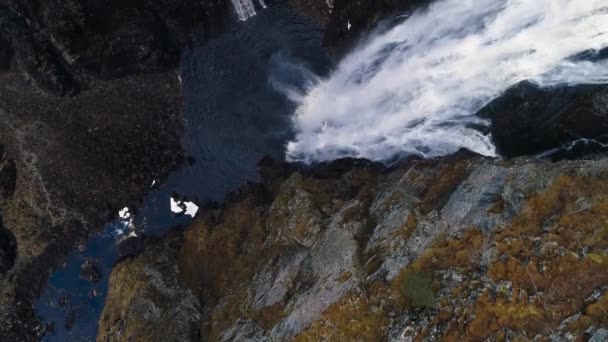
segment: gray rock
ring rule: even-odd
[[[608,341],[608,329],[600,328],[593,334],[589,340],[589,342],[604,342]]]

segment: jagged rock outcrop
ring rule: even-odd
[[[491,131],[493,139],[500,153],[507,157],[511,157],[532,154],[537,154],[580,140],[581,147],[602,147],[608,140],[608,85],[585,85],[573,87],[562,86],[543,89],[528,82],[523,82],[509,90],[502,96],[486,106],[479,114],[483,117],[489,118],[492,122]],[[596,141],[584,141],[591,138]]]
[[[193,317],[200,318],[200,336],[191,336],[189,340],[233,341],[288,340],[306,341],[329,340],[391,341],[416,340],[497,340],[551,338],[562,340],[601,335],[608,323],[605,312],[608,286],[608,232],[604,227],[608,212],[608,157],[604,154],[585,160],[553,162],[523,158],[507,161],[489,159],[463,152],[453,156],[429,160],[407,160],[389,169],[368,162],[343,160],[313,169],[291,169],[288,165],[265,162],[261,171],[266,176],[264,184],[248,184],[219,207],[204,209],[184,234],[183,241],[170,248],[179,250],[175,259],[167,259],[155,249],[146,249],[138,259],[124,261],[114,275],[99,331],[99,339],[117,341],[144,336],[148,330],[146,308],[139,309],[130,303],[156,301],[156,293],[136,290],[132,281],[118,281],[125,268],[138,275],[150,267],[139,259],[162,264],[163,277],[170,277],[182,296],[193,292],[201,306]],[[112,334],[114,323],[129,320],[129,334]],[[164,321],[165,328],[174,331],[182,321]],[[155,317],[161,317],[168,312],[160,310]]]
[[[14,68],[21,70],[40,88],[57,95],[72,94],[90,83],[91,79],[108,79],[135,72],[155,72],[168,70],[176,66],[179,60],[180,49],[192,39],[191,33],[196,30],[200,36],[217,34],[222,28],[229,2],[221,0],[192,1],[188,0],[170,1],[163,0],[147,1],[131,1],[115,0],[103,2],[86,0],[51,0],[47,1],[1,0],[0,5],[0,70],[12,62]]]
[[[184,341],[197,340],[201,337],[199,329],[201,316],[199,300],[191,291],[185,290],[180,284],[176,259],[177,250],[173,249],[173,245],[180,245],[181,236],[171,236],[162,243],[155,241],[148,244],[146,252],[116,266],[113,271],[110,281],[110,286],[117,292],[117,297],[105,307],[100,323],[108,328],[100,332],[99,341],[112,341],[127,338],[138,341]],[[113,320],[117,317],[123,317],[119,320]]]

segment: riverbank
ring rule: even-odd
[[[1,334],[14,341],[34,339],[37,333],[37,320],[32,309],[32,302],[37,296],[49,273],[62,263],[67,252],[85,241],[88,236],[113,218],[123,206],[137,207],[153,181],[161,182],[174,167],[183,162],[179,135],[182,130],[180,92],[176,74],[172,72],[163,74],[135,76],[113,81],[101,81],[87,91],[74,98],[57,98],[40,95],[15,74],[2,74],[0,84],[0,111],[2,118],[0,133],[4,147],[4,160],[14,165],[1,199],[1,213],[3,225],[15,238],[16,256],[13,267],[0,277],[0,316],[3,322]]]

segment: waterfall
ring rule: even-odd
[[[244,21],[256,15],[255,4],[254,6],[253,0],[231,0],[235,11],[240,21]],[[259,4],[264,8],[266,8],[266,4],[265,4],[264,0],[258,0]]]
[[[476,128],[490,124],[474,115],[486,104],[520,81],[529,80],[543,86],[608,83],[608,61],[591,58],[595,53],[608,47],[608,2],[604,0],[439,0],[426,9],[415,12],[406,20],[390,29],[373,34],[341,62],[328,78],[319,80],[298,97],[298,108],[293,117],[296,136],[287,146],[288,160],[314,162],[349,156],[384,161],[399,155],[414,154],[429,157],[450,154],[463,147],[490,157],[496,154],[491,138]]]

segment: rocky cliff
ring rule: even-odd
[[[247,184],[219,207],[205,209],[181,237],[167,240],[164,247],[153,243],[143,254],[119,264],[110,278],[110,293],[100,322],[99,341],[155,340],[226,341],[294,340],[303,341],[332,340],[340,341],[489,340],[578,340],[606,336],[608,301],[608,197],[608,156],[602,154],[576,161],[553,162],[522,158],[506,161],[488,159],[462,152],[454,156],[430,160],[406,160],[389,169],[366,161],[341,160],[309,170],[266,161],[260,166],[264,184]]]
[[[125,206],[136,207],[150,187],[153,180],[161,181],[182,159],[179,137],[182,125],[180,111],[179,86],[175,72],[163,74],[132,76],[116,80],[99,82],[92,88],[74,97],[60,98],[41,95],[14,73],[0,74],[0,144],[4,146],[0,163],[0,214],[3,228],[0,232],[0,264],[13,265],[5,272],[0,273],[0,336],[10,341],[32,340],[39,333],[37,320],[32,310],[32,302],[38,295],[48,274],[62,263],[66,254],[116,216],[118,210]],[[9,247],[5,242],[7,235],[13,237]],[[5,255],[12,255],[12,261],[5,263]]]
[[[409,160],[391,168],[362,161],[343,160],[311,170],[267,161],[260,168],[266,182],[246,186],[219,207],[205,209],[186,232],[173,234],[161,241],[148,241],[143,253],[118,264],[112,275],[110,295],[100,322],[99,340],[260,340],[267,339],[336,340],[419,339],[423,337],[453,339],[522,339],[554,333],[555,339],[601,337],[606,325],[606,302],[605,155],[555,163],[524,158],[501,162],[463,153],[456,156],[427,161]],[[30,306],[50,271],[61,264],[67,252],[115,215],[120,206],[138,204],[152,181],[163,179],[182,158],[179,136],[181,130],[179,86],[175,69],[181,49],[195,34],[209,37],[222,31],[229,3],[221,0],[199,1],[43,1],[0,0],[0,146],[0,236],[0,341],[36,340],[41,332]],[[560,90],[540,91],[523,84],[511,91],[508,103],[494,103],[482,113],[494,121],[493,133],[503,153],[512,156],[541,152],[567,140],[603,137],[608,116],[605,87],[597,87],[580,93]],[[311,1],[289,0],[300,12],[312,15],[326,28],[325,45],[338,60],[362,35],[388,16],[408,10],[424,1]]]
[[[0,66],[21,71],[41,89],[57,95],[73,94],[90,85],[91,80],[114,78],[135,72],[152,72],[165,71],[177,66],[181,48],[191,40],[194,30],[198,36],[212,36],[222,30],[228,9],[228,2],[223,0],[192,1],[188,0],[168,1],[111,0],[107,1],[71,0],[66,1],[56,0],[47,1],[1,0],[0,5]]]
[[[110,291],[100,322],[98,341],[208,341],[320,340],[343,341],[438,341],[605,340],[608,336],[608,231],[606,227],[607,154],[584,154],[603,145],[607,114],[605,86],[541,90],[523,82],[489,105],[480,114],[494,122],[490,129],[501,152],[510,157],[551,152],[554,160],[525,157],[504,160],[485,158],[463,151],[453,156],[428,160],[407,159],[390,168],[363,160],[341,160],[308,168],[263,160],[259,168],[263,183],[245,185],[219,206],[204,208],[186,231],[173,233],[163,241],[148,241],[143,253],[118,264],[110,277]],[[325,45],[337,59],[379,21],[423,2],[357,1],[289,1],[292,5],[326,26]],[[589,150],[567,143],[580,140]]]
[[[26,341],[39,339],[41,330],[32,308],[32,302],[38,295],[49,273],[63,262],[66,254],[115,217],[117,210],[125,206],[137,207],[153,181],[161,182],[183,158],[180,139],[182,129],[180,87],[177,69],[181,49],[196,35],[200,40],[223,31],[228,9],[227,1],[40,1],[0,0],[0,146],[0,268],[0,341]]]

